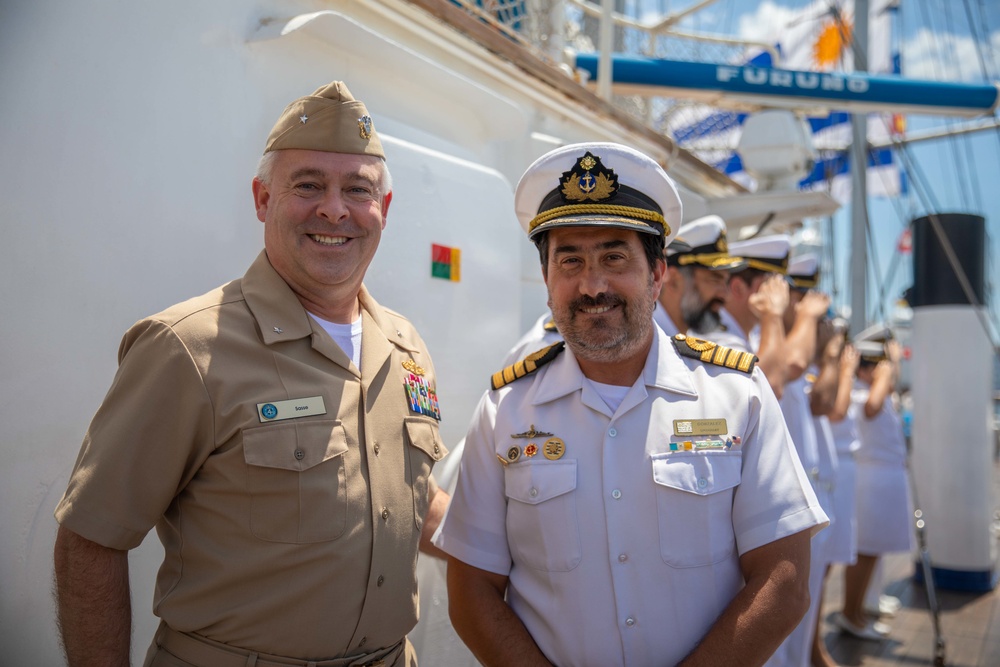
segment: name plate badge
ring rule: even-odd
[[[724,419],[711,419],[673,420],[674,435],[680,436],[697,435],[725,435],[728,431],[726,420]]]
[[[325,404],[322,396],[309,397],[261,403],[257,404],[259,420],[263,423],[316,415],[326,414]]]

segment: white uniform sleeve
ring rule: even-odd
[[[752,378],[754,385],[748,408],[750,415],[749,430],[742,444],[743,454],[742,480],[735,493],[733,504],[733,523],[740,554],[807,529],[816,532],[830,522],[822,510],[799,460],[778,404],[763,375],[758,369],[754,369]]]
[[[506,576],[510,572],[511,562],[506,530],[506,516],[507,502],[504,480],[504,464],[497,458],[494,434],[497,392],[489,392],[484,395],[476,409],[466,440],[459,470],[457,486],[445,518],[434,539],[434,544],[450,555],[472,566]]]

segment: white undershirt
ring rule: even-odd
[[[613,412],[616,412],[618,408],[631,388],[630,386],[624,386],[605,384],[596,382],[588,379],[597,393]]]
[[[361,366],[362,320],[360,316],[354,322],[347,324],[334,323],[323,319],[309,312],[312,318],[322,327],[341,348],[359,370]]]

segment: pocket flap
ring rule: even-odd
[[[738,453],[719,453],[707,454],[670,453],[652,456],[652,468],[654,482],[660,485],[699,495],[707,495],[733,488],[740,483],[741,477],[742,455]]]
[[[412,417],[405,417],[404,421],[408,436],[411,444],[425,452],[433,461],[440,461],[448,452],[440,437],[440,433],[436,420],[428,418]]]
[[[575,490],[577,483],[577,462],[573,460],[508,465],[505,470],[506,497],[528,504],[536,504]]]
[[[348,450],[346,431],[339,420],[319,420],[313,421],[275,423],[243,430],[243,446],[246,464],[257,466],[300,471],[308,469],[344,453]]]

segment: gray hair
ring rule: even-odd
[[[258,162],[256,170],[255,177],[266,185],[270,184],[273,171],[274,164],[278,151],[270,151],[263,154]],[[379,160],[382,168],[382,174],[379,185],[380,194],[383,196],[392,191],[392,177],[386,162],[383,158]]]

